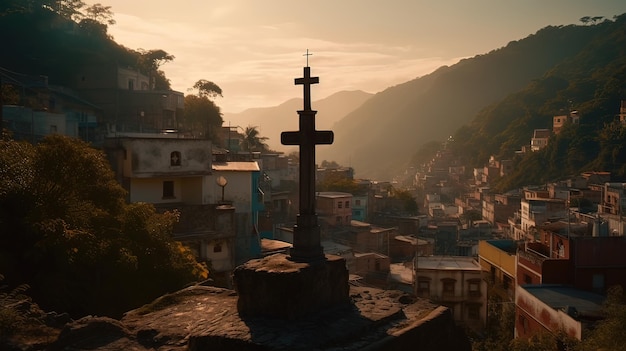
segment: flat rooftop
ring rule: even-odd
[[[587,315],[595,315],[600,314],[605,297],[601,295],[561,285],[524,285],[520,287],[525,290],[547,305],[555,309],[559,309],[564,310],[568,307],[575,307],[580,314]]]
[[[426,256],[428,257],[418,256],[417,269],[419,270],[423,269],[438,270],[457,270],[478,271],[482,270],[480,266],[472,257],[460,256]]]

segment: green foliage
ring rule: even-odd
[[[316,185],[316,189],[319,191],[332,191],[349,193],[354,195],[361,194],[363,190],[359,187],[358,183],[353,180],[346,177],[342,174],[338,173],[328,173],[321,182]]]
[[[182,117],[182,128],[186,131],[190,131],[197,136],[209,139],[219,144],[219,134],[223,122],[222,115],[218,106],[206,96],[185,95],[185,108]]]
[[[138,59],[137,65],[139,70],[149,75],[154,81],[154,89],[159,90],[168,90],[171,88],[169,79],[166,78],[163,71],[159,70],[160,66],[168,62],[171,62],[175,57],[160,49],[149,50],[137,49]]]
[[[621,286],[616,286],[609,289],[603,310],[606,318],[597,322],[594,329],[591,330],[588,337],[583,341],[578,349],[582,351],[593,350],[608,350],[621,351],[626,350],[626,345],[623,338],[626,333],[626,296]]]
[[[334,161],[331,161],[323,160],[320,165],[321,168],[338,168],[340,167],[338,163]]]
[[[241,143],[241,149],[244,151],[256,151],[263,152],[268,150],[268,146],[265,142],[269,137],[260,136],[257,126],[246,126],[244,133],[244,137]]]
[[[450,146],[454,152],[468,162],[468,166],[477,167],[484,165],[491,154],[500,159],[512,159],[515,172],[498,181],[496,191],[505,191],[522,185],[542,183],[591,170],[611,171],[616,178],[626,177],[626,152],[623,147],[625,134],[622,127],[614,121],[619,110],[620,102],[626,92],[626,51],[622,49],[626,44],[626,16],[618,16],[615,22],[605,21],[593,26],[571,26],[549,30],[566,35],[576,32],[588,39],[588,44],[574,56],[561,62],[545,75],[535,80],[522,90],[482,110],[471,124],[458,130],[454,137],[455,142]],[[551,137],[547,147],[538,152],[518,155],[514,152],[529,144],[534,129],[545,128],[552,129],[552,116],[569,114],[570,109],[576,109],[581,117],[579,125],[566,125],[559,134]],[[589,17],[589,21],[596,22],[602,19]]]
[[[178,213],[159,214],[151,204],[125,204],[125,192],[118,184],[103,154],[82,141],[60,136],[49,136],[36,146],[4,139],[0,144],[0,225],[3,229],[0,233],[0,271],[5,273],[8,285],[29,284],[34,300],[46,309],[69,312],[76,317],[88,314],[106,315],[115,317],[128,310],[148,302],[158,296],[180,288],[190,282],[206,278],[206,268],[196,262],[191,252],[171,238],[172,227],[178,219]]]
[[[198,96],[203,97],[214,98],[218,96],[222,97],[222,91],[220,87],[216,84],[210,81],[204,79],[200,79],[194,84],[193,88],[198,90]]]
[[[390,196],[399,200],[403,203],[403,210],[407,213],[414,215],[418,215],[418,206],[416,201],[413,195],[409,191],[405,190],[396,189],[394,188],[392,192],[392,196]]]
[[[411,164],[415,166],[420,166],[424,164],[433,159],[437,152],[441,150],[442,146],[441,142],[431,141],[422,145],[412,157]]]
[[[50,84],[61,85],[76,89],[76,72],[85,67],[118,65],[122,67],[130,67],[138,69],[147,74],[153,79],[156,89],[170,89],[169,81],[158,67],[174,57],[161,50],[137,51],[129,49],[115,43],[107,33],[109,25],[115,22],[110,7],[97,4],[85,8],[85,4],[79,0],[2,0],[0,4],[0,40],[3,44],[3,52],[10,52],[10,55],[0,55],[0,65],[13,71],[36,77],[43,75],[47,76]]]

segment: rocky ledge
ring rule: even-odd
[[[232,290],[203,286],[194,286],[161,297],[150,304],[129,312],[120,320],[101,317],[86,317],[66,325],[55,342],[50,345],[49,350],[267,350],[397,350],[420,346],[420,350],[469,350],[470,346],[466,337],[455,325],[449,310],[423,299],[416,299],[402,292],[350,286],[350,303],[319,311],[295,320],[256,317],[242,318],[237,311],[237,293]]]

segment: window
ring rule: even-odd
[[[340,200],[338,203],[338,208],[341,209],[342,207],[342,203]]]
[[[455,285],[456,281],[453,279],[444,279],[442,280],[443,286],[442,295],[445,296],[454,296],[455,292]]]
[[[467,308],[468,314],[468,319],[476,320],[480,319],[480,305],[478,304],[468,304],[468,310]]]
[[[181,153],[178,151],[172,151],[170,155],[170,166],[180,166],[181,164]]]
[[[128,82],[128,90],[134,90],[134,85],[135,81],[133,79],[129,79]]]
[[[164,181],[163,184],[163,198],[166,199],[171,198],[175,198],[174,193],[174,182],[172,181]]]
[[[361,216],[361,211],[359,210],[355,211],[354,212],[354,216]]]
[[[345,208],[350,208],[350,202],[349,201],[345,201]]]
[[[469,280],[468,283],[468,295],[471,297],[477,297],[481,296],[480,285],[480,280],[476,279],[477,280]]]
[[[430,295],[430,279],[427,277],[418,277],[417,288],[417,295],[421,297],[429,297]]]
[[[50,133],[52,134],[57,133],[57,126],[55,125],[50,125]]]
[[[361,201],[362,200],[359,199],[355,200],[355,204],[356,206],[360,206],[361,205]]]
[[[532,284],[532,279],[528,274],[524,274],[524,283],[527,284]]]
[[[213,248],[213,252],[216,253],[222,252],[222,247],[221,243],[216,243],[218,244],[215,244]]]

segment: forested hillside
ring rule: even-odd
[[[0,67],[21,74],[35,76],[46,75],[50,84],[72,87],[77,78],[75,72],[84,65],[103,65],[115,63],[123,67],[132,67],[152,76],[157,89],[170,89],[169,81],[159,69],[159,65],[174,58],[162,50],[153,50],[137,51],[126,48],[116,43],[107,33],[108,25],[115,23],[112,12],[105,6],[98,4],[86,9],[71,6],[72,2],[47,0],[27,0],[21,1],[8,0],[0,2],[0,41],[2,45],[2,54],[0,54]]]
[[[618,116],[621,100],[626,98],[626,15],[621,15],[613,21],[608,21],[592,26],[572,26],[561,28],[547,28],[543,30],[556,31],[583,30],[593,35],[590,41],[575,54],[556,65],[544,75],[534,80],[524,89],[482,110],[470,124],[459,129],[455,134],[455,141],[452,145],[453,149],[473,166],[484,164],[491,154],[501,159],[514,159],[516,172],[498,183],[499,190],[506,190],[526,184],[538,183],[566,177],[586,170],[611,171],[616,178],[623,178],[626,174],[626,131],[619,125]],[[534,129],[539,128],[552,129],[552,116],[565,114],[576,109],[581,117],[579,125],[569,125],[560,133],[551,137],[546,148],[538,152],[522,155],[514,153],[524,145],[528,145]]]
[[[428,75],[388,89],[377,94],[335,126],[335,142],[332,147],[320,148],[318,156],[354,166],[357,177],[388,179],[403,167],[420,146],[434,140],[442,141],[470,122],[486,120],[486,106],[501,102],[504,110],[510,94],[518,94],[522,91],[538,89],[534,96],[541,102],[547,93],[560,86],[555,80],[540,80],[558,67],[570,65],[576,69],[575,57],[587,57],[588,63],[580,71],[598,66],[607,53],[590,50],[595,46],[601,45],[599,41],[608,39],[613,31],[619,31],[621,21],[591,25],[549,26],[526,38],[511,42],[505,47],[460,62],[450,67],[443,67]],[[478,148],[466,147],[467,151],[479,157],[471,157],[476,161],[486,155],[499,152],[499,143],[506,141],[516,146],[523,140],[530,140],[530,135],[518,136],[516,140],[497,138],[491,132],[507,128],[512,121],[511,117],[493,118],[486,124],[483,136],[491,140]],[[456,138],[464,140],[463,135],[477,133],[479,122],[473,122],[471,127],[464,127]],[[550,115],[565,107],[555,102],[549,107],[557,110],[545,111],[545,115]],[[532,133],[535,124],[528,126]]]

